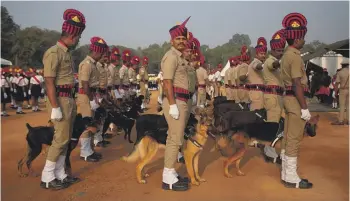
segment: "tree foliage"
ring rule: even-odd
[[[14,22],[12,17],[7,10],[6,7],[1,6],[1,53],[2,57],[13,62],[15,66],[19,66],[24,69],[31,67],[42,68],[42,58],[45,51],[56,43],[60,36],[59,32],[52,30],[43,29],[33,26],[22,29]],[[210,49],[208,45],[202,44],[200,48],[202,53],[206,58],[206,62],[214,66],[218,65],[220,63],[224,65],[226,64],[229,57],[240,55],[240,49],[242,45],[248,45],[251,55],[254,55],[254,48],[250,46],[252,45],[249,35],[236,33],[226,43]],[[130,49],[133,55],[136,55],[140,57],[146,56],[149,58],[150,64],[149,69],[150,73],[157,73],[159,70],[161,60],[165,53],[170,49],[171,45],[168,41],[161,44],[152,44],[145,48],[138,47],[137,49],[116,45],[111,45],[110,49],[117,46],[121,52],[126,49]],[[89,45],[81,44],[72,54],[76,69],[79,64],[89,52]],[[317,48],[325,44],[319,41],[312,41],[311,43],[305,45],[304,51],[313,51]]]

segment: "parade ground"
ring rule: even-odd
[[[214,144],[213,140],[209,139],[199,159],[199,171],[207,181],[199,186],[192,186],[188,192],[168,192],[161,189],[164,150],[160,151],[154,161],[146,168],[150,174],[146,184],[138,184],[136,180],[135,171],[136,164],[129,164],[120,160],[121,156],[127,155],[132,149],[133,145],[124,140],[123,135],[113,137],[109,146],[105,148],[96,148],[97,151],[103,154],[103,159],[96,163],[88,163],[79,159],[79,146],[74,150],[71,157],[73,171],[74,175],[80,177],[82,181],[66,189],[58,191],[47,190],[40,188],[40,176],[20,178],[17,172],[17,163],[25,153],[27,128],[24,124],[28,123],[32,126],[43,126],[47,124],[48,116],[44,103],[41,103],[42,112],[34,113],[29,110],[23,110],[28,113],[24,115],[16,115],[14,110],[8,108],[9,117],[1,119],[1,195],[2,201],[181,201],[291,201],[295,200],[318,201],[349,201],[349,126],[333,126],[329,124],[337,118],[337,112],[313,112],[312,115],[320,115],[316,137],[305,137],[301,145],[299,173],[301,178],[306,178],[315,185],[311,190],[287,189],[280,183],[280,171],[278,165],[266,163],[256,148],[250,148],[247,155],[242,161],[242,169],[247,176],[235,176],[235,166],[229,171],[234,175],[233,178],[225,178],[223,174],[223,157],[217,152],[209,152]],[[40,175],[44,165],[45,156],[41,154],[33,163],[33,169]],[[156,104],[157,91],[153,91],[151,103],[146,113],[156,113]],[[178,172],[185,177],[186,173],[184,165],[177,164]],[[134,127],[132,134],[132,140],[136,139],[136,132]]]

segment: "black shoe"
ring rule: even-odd
[[[80,182],[80,178],[68,176],[62,180],[62,183],[70,185],[73,184]]]
[[[100,158],[96,157],[97,156],[93,154],[87,157],[79,157],[83,160],[89,162],[98,162]]]
[[[109,141],[104,140],[103,139],[102,144],[107,145],[112,143]]]
[[[190,183],[188,182],[190,181],[188,177],[183,177],[179,176],[177,177],[180,182]]]
[[[113,135],[111,134],[104,134],[104,138],[109,139],[113,137]]]
[[[185,160],[184,157],[182,157],[178,159],[177,160],[178,163],[182,163],[185,164]]]
[[[41,182],[40,187],[47,189],[58,190],[63,189],[68,187],[68,185],[67,184],[62,182],[57,179],[55,179],[50,182]]]
[[[282,161],[280,157],[279,156],[276,158],[275,159],[266,155],[267,154],[263,153],[263,156],[265,160],[265,162],[270,163],[268,162],[273,163],[275,163],[281,165]]]
[[[20,112],[16,112],[16,114],[27,114],[25,112],[21,111]]]
[[[12,109],[16,109],[19,108],[12,105],[9,107]]]
[[[285,187],[290,188],[308,189],[312,188],[313,186],[313,184],[307,180],[306,179],[302,179],[299,183],[298,186],[299,184],[298,188],[296,183],[285,182],[284,180],[284,183]]]
[[[99,159],[102,159],[102,154],[97,152],[95,152],[91,155],[93,155],[93,157],[95,157]]]
[[[106,147],[106,144],[105,144],[101,142],[103,141],[99,142],[94,146],[99,147]]]
[[[189,188],[188,183],[179,181],[175,182],[177,183],[172,184],[172,188],[170,188],[170,185],[163,182],[162,183],[162,188],[165,190],[181,191],[187,191]]]
[[[6,114],[1,114],[1,116],[6,117],[11,116],[9,114],[5,113]]]

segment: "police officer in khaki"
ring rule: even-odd
[[[299,154],[299,150],[304,131],[305,124],[311,117],[304,95],[304,90],[308,89],[307,80],[304,63],[300,54],[300,50],[305,43],[304,37],[305,37],[307,30],[306,26],[307,22],[306,18],[301,14],[297,13],[290,13],[284,18],[282,23],[285,29],[285,35],[288,45],[288,46],[281,60],[281,78],[285,86],[286,94],[283,99],[283,103],[286,115],[285,117],[284,138],[282,145],[286,149],[281,151],[282,166],[281,179],[286,187],[293,188],[298,188],[305,189],[312,188],[312,183],[305,179],[300,178],[297,172],[297,158]]]
[[[102,57],[97,63],[96,66],[99,72],[99,85],[98,92],[99,96],[105,99],[107,99],[107,93],[108,75],[108,67],[110,52],[108,51],[106,51]]]
[[[91,41],[90,48],[90,53],[86,57],[79,65],[79,72],[78,70],[79,78],[79,87],[77,99],[78,113],[82,113],[82,117],[93,117],[93,112],[99,107],[99,103],[101,103],[102,99],[101,97],[97,97],[96,94],[97,91],[100,86],[99,82],[100,77],[99,72],[96,66],[97,63],[108,50],[108,46],[102,38],[98,37],[94,37],[89,41]],[[90,162],[97,162],[101,157],[101,155],[93,150],[92,151],[91,144],[91,133],[85,130],[80,137],[81,147],[80,157],[84,160]]]
[[[119,90],[121,86],[120,70],[120,55],[118,47],[113,49],[114,55],[110,58],[114,58],[114,64],[113,62],[114,68],[114,97],[117,101],[119,104],[122,97]]]
[[[230,75],[231,89],[231,99],[238,103],[240,102],[238,98],[238,89],[237,78],[237,74],[239,62],[240,56],[235,56],[237,57],[233,57],[234,62],[233,65],[234,65],[230,72],[229,77]]]
[[[205,63],[205,60],[203,55],[202,54],[200,61],[201,65],[196,71],[197,78],[198,82],[197,101],[197,106],[204,108],[206,103],[206,91],[207,85],[209,85],[208,75],[207,70],[203,67]]]
[[[230,75],[231,75],[231,71],[233,70],[234,64],[234,58],[232,57],[230,58],[229,59],[230,64],[230,68],[228,68],[225,72],[224,81],[226,93],[227,100],[232,100],[232,88],[231,90],[232,79]]]
[[[137,88],[137,75],[136,71],[140,62],[140,58],[138,56],[134,56],[131,60],[131,64],[132,64],[130,68],[128,70],[128,77],[130,82],[131,90],[134,94],[136,92]]]
[[[121,96],[124,97],[128,96],[129,92],[130,84],[130,82],[128,74],[129,66],[130,66],[131,54],[130,50],[127,49],[123,51],[122,56],[123,64],[119,71],[119,75],[121,82],[120,90],[119,91]]]
[[[263,67],[263,72],[265,88],[264,99],[264,106],[267,111],[267,122],[270,122],[265,125],[271,127],[271,130],[278,130],[278,129],[283,107],[282,100],[284,89],[280,74],[280,60],[283,54],[286,42],[284,35],[284,30],[278,30],[272,37],[270,41],[271,53],[265,61]],[[280,158],[276,152],[275,148],[265,145],[264,149],[264,153],[267,159],[274,163],[281,163]],[[286,149],[283,146],[282,149]]]
[[[188,108],[187,104],[190,97],[188,89],[188,79],[187,66],[189,65],[182,52],[186,47],[187,38],[188,32],[185,26],[189,18],[180,25],[176,25],[169,30],[171,37],[172,48],[163,56],[161,63],[161,69],[163,73],[163,84],[165,97],[163,100],[163,110],[168,126],[168,134],[166,144],[164,162],[164,167],[162,181],[162,188],[166,190],[183,191],[187,190],[189,188],[187,179],[179,177],[174,168],[176,162],[179,149],[183,143],[184,137],[184,131],[186,124],[186,120],[188,112]]]
[[[337,73],[336,78],[334,90],[334,91],[332,95],[335,99],[335,95],[339,93],[339,103],[340,109],[339,114],[338,121],[332,123],[332,125],[340,125],[349,124],[349,60],[348,58],[344,58],[344,60],[341,64],[342,66],[341,70]]]
[[[237,77],[236,84],[238,85],[237,96],[238,99],[240,103],[249,103],[249,90],[246,85],[248,85],[248,81],[247,76],[250,58],[250,57],[248,54],[248,50],[246,46],[244,44],[241,49],[241,60],[240,64],[236,67],[237,69]]]
[[[261,37],[258,40],[257,45],[255,48],[256,54],[255,58],[253,60],[250,64],[248,68],[247,78],[249,83],[248,85],[249,93],[249,98],[251,102],[250,105],[250,109],[251,111],[264,108],[264,82],[262,70],[263,70],[263,62],[265,61],[267,49],[267,44],[265,38]]]
[[[57,44],[48,49],[44,54],[43,58],[45,83],[48,97],[47,106],[52,121],[54,125],[55,132],[52,143],[48,152],[45,165],[42,174],[40,186],[47,189],[53,189],[57,190],[67,187],[71,184],[78,182],[80,179],[67,176],[64,170],[67,148],[73,129],[73,125],[76,114],[76,105],[72,95],[74,84],[74,73],[72,63],[73,63],[72,56],[70,51],[74,49],[79,42],[82,33],[85,28],[85,16],[77,10],[69,9],[64,12],[63,16],[64,22],[62,28],[62,32],[61,37]]]
[[[118,48],[114,48],[111,50],[110,59],[110,63],[107,68],[107,88],[109,95],[112,98],[110,99],[115,99],[115,95],[114,90],[115,89],[114,84],[116,78],[115,75],[116,68],[118,64],[119,50],[116,49]]]
[[[141,106],[141,109],[145,109],[146,107],[146,93],[148,89],[148,57],[144,56],[142,60],[142,65],[140,69],[139,70],[140,84],[139,82],[140,88],[140,94],[144,96],[145,98]]]

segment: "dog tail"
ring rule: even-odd
[[[146,154],[145,152],[147,152],[148,144],[150,143],[151,139],[150,140],[148,136],[144,136],[136,146],[135,144],[133,151],[127,156],[122,157],[121,160],[128,162],[128,163],[132,163],[136,162],[139,158],[143,158]]]
[[[26,123],[26,126],[28,130],[30,130],[34,127],[31,127],[29,123]]]

